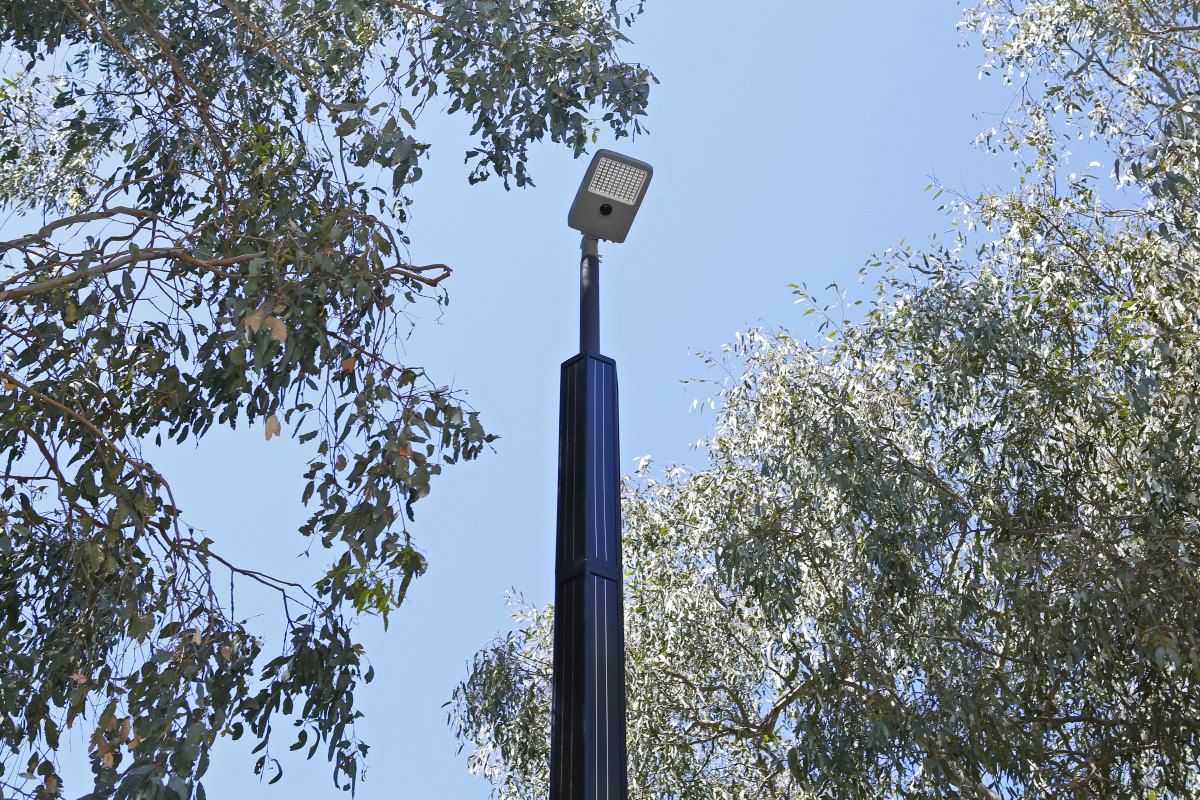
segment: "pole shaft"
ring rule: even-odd
[[[598,353],[598,255],[585,238],[582,264],[581,353],[562,364],[561,383],[559,477],[556,560],[550,800],[626,800],[628,793],[626,735],[625,668],[619,479],[618,393],[615,361]]]
[[[584,236],[581,245],[580,338],[580,353],[600,352],[600,330],[599,311],[600,305],[598,240],[594,237]]]

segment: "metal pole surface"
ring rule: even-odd
[[[599,271],[600,261],[598,253],[598,241],[595,237],[584,236],[581,243],[581,282],[580,305],[580,353],[600,352],[599,302]]]
[[[627,800],[627,777],[623,585],[620,546],[618,396],[615,362],[599,353],[598,258],[595,239],[584,238],[581,266],[581,352],[561,366],[560,443],[556,571],[550,800]]]

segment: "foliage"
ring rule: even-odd
[[[616,53],[640,7],[571,0],[2,0],[0,15],[0,202],[10,214],[0,254],[0,447],[6,455],[0,501],[0,797],[56,797],[64,793],[56,753],[68,728],[83,726],[94,777],[93,798],[200,798],[211,749],[218,735],[256,738],[257,773],[279,779],[271,732],[283,719],[295,724],[293,748],[328,757],[338,786],[353,789],[367,748],[354,734],[355,688],[373,676],[352,627],[363,613],[388,617],[426,563],[409,536],[412,509],[445,463],[477,457],[492,438],[458,396],[399,355],[411,303],[443,303],[448,266],[415,266],[406,260],[405,210],[426,149],[416,124],[430,103],[470,118],[476,143],[467,155],[472,182],[492,176],[524,186],[529,144],[548,138],[580,154],[602,124],[621,136],[639,131],[652,77]],[[312,514],[301,530],[309,549],[328,552],[328,569],[312,587],[231,562],[189,524],[145,443],[196,442],[217,426],[262,425],[268,439],[285,431],[312,447],[303,497]],[[268,658],[258,631],[236,618],[224,585],[235,580],[278,591],[288,622],[280,656]]]
[[[1196,4],[1163,0],[989,0],[967,12],[965,25],[986,47],[989,66],[1019,87],[1019,110],[981,141],[1014,155],[1021,185],[1011,194],[954,199],[963,233],[948,245],[893,250],[873,263],[880,275],[875,303],[849,322],[814,304],[829,338],[818,346],[783,332],[750,331],[713,365],[733,362],[703,469],[673,469],[660,481],[643,474],[629,485],[625,506],[632,796],[639,798],[910,798],[1163,800],[1200,797],[1200,283],[1196,192],[1200,182],[1200,53]],[[515,633],[484,648],[455,694],[455,729],[500,798],[540,797],[549,753],[545,717],[550,609],[527,615]],[[1099,162],[1071,175],[1069,147],[1113,159],[1112,185],[1092,175]]]

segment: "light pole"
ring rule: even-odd
[[[580,352],[561,367],[560,434],[556,571],[550,800],[627,800],[627,778],[623,588],[620,540],[618,397],[615,362],[599,353],[599,239],[623,243],[653,175],[648,163],[600,149],[589,166],[569,214],[568,225],[582,233],[580,329]]]

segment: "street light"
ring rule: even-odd
[[[624,242],[649,185],[653,171],[650,164],[604,149],[597,151],[577,192],[568,216],[568,226],[582,232],[581,291],[581,353],[599,352],[599,268],[598,239],[620,243]]]
[[[628,792],[627,767],[622,571],[620,545],[618,398],[615,362],[599,353],[599,239],[623,243],[644,197],[653,172],[649,164],[606,150],[597,151],[574,200],[568,219],[569,226],[582,232],[580,353],[561,365],[559,457],[550,800],[626,800]]]
[[[649,164],[608,150],[599,150],[595,155],[579,188],[569,214],[568,225],[585,235],[618,243],[624,242],[648,187],[653,171]]]

